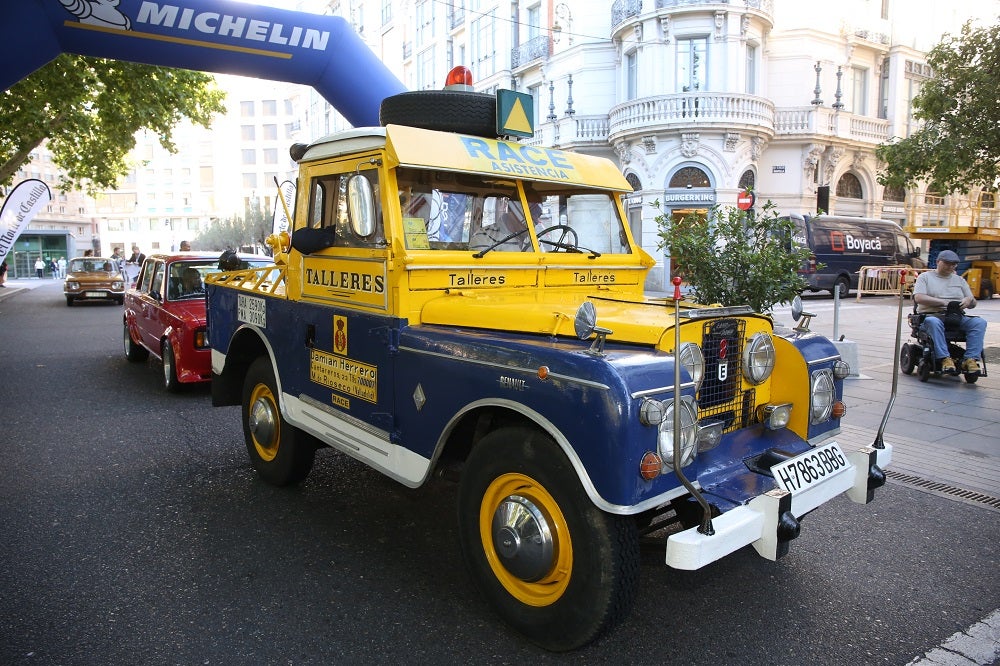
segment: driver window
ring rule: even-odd
[[[379,191],[378,174],[376,170],[370,169],[361,172],[372,184],[377,220],[375,232],[366,238],[355,234],[349,219],[347,193],[347,181],[354,173],[332,174],[313,178],[311,186],[309,221],[309,228],[330,230],[334,231],[334,247],[370,248],[382,247],[386,245],[379,203]]]
[[[151,283],[149,288],[150,292],[157,292],[157,296],[161,301],[164,297],[163,288],[164,266],[163,262],[157,262],[152,273]]]

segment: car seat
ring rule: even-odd
[[[908,315],[908,321],[911,331],[911,336],[916,339],[916,344],[908,343],[903,344],[900,350],[900,370],[909,376],[916,368],[920,381],[926,382],[932,374],[941,375],[941,365],[930,335],[923,327],[924,320],[930,315],[917,312],[917,304],[914,303],[912,313]],[[945,325],[944,335],[948,346],[948,355],[954,360],[956,367],[960,368],[966,350],[959,344],[966,342],[966,334],[959,327],[961,320],[961,314],[949,304],[949,312],[943,317]],[[987,376],[985,358],[980,357],[980,373],[962,373],[966,381],[971,384],[976,382],[980,376]]]

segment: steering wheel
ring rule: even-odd
[[[579,243],[578,235],[575,229],[565,224],[558,224],[546,228],[538,232],[537,235],[540,243],[545,243],[556,248],[561,248],[566,251],[579,251],[577,247]],[[541,238],[546,234],[559,229],[562,233],[556,241]],[[570,234],[572,237],[572,243],[566,243],[565,241]]]

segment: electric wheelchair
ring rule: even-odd
[[[936,377],[942,374],[941,361],[937,358],[930,335],[921,327],[927,315],[916,312],[918,304],[914,303],[913,312],[907,316],[911,332],[911,336],[916,339],[916,344],[910,343],[903,344],[900,350],[900,368],[903,373],[909,375],[916,369],[920,381],[926,382],[933,373]],[[966,333],[958,328],[964,313],[956,300],[949,303],[947,312],[943,317],[945,328],[944,332],[948,347],[948,353],[954,362],[958,373],[963,374],[966,382],[972,384],[976,382],[980,376],[987,376],[984,356],[979,359],[980,373],[962,372],[962,361],[966,350],[959,344],[966,342]]]

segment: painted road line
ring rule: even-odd
[[[940,645],[910,662],[908,666],[991,666],[1000,656],[1000,608],[964,631],[955,633]]]

